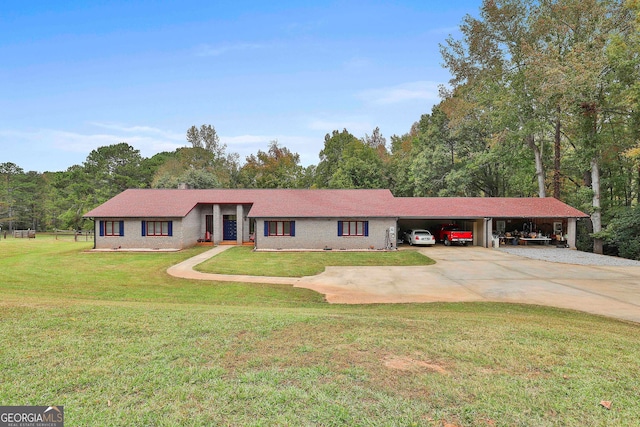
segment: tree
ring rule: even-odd
[[[620,136],[625,126],[617,127],[630,116],[629,109],[621,108],[614,93],[621,93],[622,74],[618,71],[623,61],[613,62],[610,53],[617,40],[627,40],[635,34],[631,25],[629,9],[618,0],[484,0],[479,19],[467,16],[462,24],[463,40],[449,39],[442,51],[445,63],[455,77],[451,81],[453,89],[443,93],[450,99],[458,98],[457,108],[450,108],[449,113],[455,129],[475,120],[488,126],[487,142],[492,146],[487,153],[503,144],[514,148],[514,141],[520,140],[533,154],[539,197],[546,196],[545,145],[553,140],[553,181],[554,195],[561,195],[561,140],[564,135],[568,143],[570,156],[576,157],[575,166],[583,171],[584,185],[591,187],[591,219],[596,236],[602,226],[601,173],[608,162],[605,153],[621,152]],[[602,252],[602,241],[594,238],[594,252]],[[612,179],[604,185],[612,185]]]
[[[202,172],[201,177],[205,174],[210,175],[214,178],[204,180],[213,186],[208,188],[220,187],[221,185],[212,165],[213,163],[213,154],[203,148],[199,147],[192,148],[188,147],[182,147],[167,156],[162,164],[156,169],[151,186],[154,188],[177,188],[179,184],[187,184],[186,179],[198,181],[192,171],[197,171]]]
[[[59,229],[72,229],[77,230],[82,228],[83,220],[82,215],[87,211],[100,203],[93,194],[95,190],[93,186],[95,181],[87,172],[83,166],[77,165],[69,167],[66,171],[52,173],[48,176],[49,184],[51,191],[51,202],[48,208],[48,215],[52,218],[48,222],[52,228]]]
[[[310,165],[304,168],[303,167],[302,175],[299,181],[299,188],[316,188],[316,165]]]
[[[154,184],[154,188],[177,188],[183,184],[192,189],[202,189],[219,188],[220,184],[215,174],[206,171],[201,169],[189,169],[178,175],[161,175]]]
[[[92,178],[92,183],[93,197],[92,204],[96,205],[105,201],[125,190],[131,188],[141,188],[148,187],[148,183],[144,182],[143,175],[141,167],[142,159],[140,152],[125,142],[97,148],[90,153],[83,165],[86,173]]]
[[[365,134],[363,141],[365,144],[372,148],[386,152],[386,139],[382,135],[378,126],[373,131],[371,136]]]
[[[640,204],[633,207],[625,208],[618,213],[608,225],[601,236],[617,247],[620,256],[631,259],[640,260]]]
[[[417,121],[412,126],[409,132],[400,136],[394,135],[391,137],[390,156],[388,167],[390,177],[389,186],[392,192],[395,196],[407,197],[414,195],[413,186],[409,171],[413,157],[414,142],[419,134]]]
[[[213,154],[213,161],[216,162],[220,161],[225,158],[227,148],[226,144],[220,144],[219,138],[215,129],[212,125],[207,125],[203,124],[199,129],[195,126],[191,126],[187,131],[186,138],[193,148],[201,148]]]
[[[345,129],[341,132],[335,130],[330,134],[326,134],[324,140],[324,146],[319,155],[320,160],[316,169],[316,185],[320,188],[328,188],[330,180],[336,171],[341,160],[344,149],[351,142],[359,140]]]
[[[45,182],[41,173],[32,171],[16,176],[14,191],[15,202],[17,208],[15,211],[16,223],[21,229],[43,230],[46,222],[45,217],[45,201],[47,196]]]
[[[537,101],[537,95],[541,81],[526,76],[527,70],[534,65],[526,46],[534,45],[540,35],[533,30],[530,24],[537,16],[540,10],[535,0],[485,0],[481,8],[480,18],[466,16],[461,28],[465,38],[461,41],[449,38],[446,45],[441,49],[446,66],[455,74],[451,82],[454,90],[445,93],[449,96],[464,96],[467,103],[478,112],[479,119],[491,125],[490,132],[500,134],[499,140],[506,142],[519,141],[531,150],[533,154],[539,197],[546,197],[545,169],[543,159],[544,136],[547,126],[546,107]],[[464,120],[470,119],[465,109],[452,109],[451,113]]]
[[[589,0],[585,1],[567,0],[557,3],[544,3],[547,19],[540,24],[546,31],[560,36],[543,46],[547,65],[545,76],[550,86],[555,87],[554,94],[566,111],[572,114],[574,139],[579,143],[580,155],[591,174],[586,182],[591,188],[591,220],[595,237],[593,251],[602,254],[603,240],[597,237],[603,226],[603,216],[601,172],[606,153],[618,150],[618,139],[611,131],[616,114],[627,112],[617,110],[615,93],[620,82],[615,76],[616,64],[612,63],[609,53],[610,47],[615,40],[627,39],[635,34],[630,11],[621,2]],[[561,56],[557,55],[557,51],[563,52]]]
[[[194,161],[191,162],[192,167],[200,167],[215,175],[220,185],[227,187],[235,187],[239,168],[239,157],[237,153],[226,153],[227,148],[226,144],[221,144],[215,128],[211,125],[206,125],[202,124],[199,129],[195,126],[191,126],[187,131],[186,136],[187,141],[192,145],[192,151],[188,151],[189,154],[201,157],[202,162]],[[199,166],[192,165],[199,162]]]
[[[270,141],[267,153],[259,150],[257,154],[248,156],[245,163],[240,170],[239,175],[240,184],[246,188],[300,188],[304,170],[300,164],[300,157],[298,153],[293,153],[285,147],[279,146],[278,140]]]
[[[378,188],[387,187],[385,166],[380,153],[386,154],[386,142],[380,134],[378,129],[374,130],[374,137],[367,136],[361,140],[354,136],[345,129],[341,132],[335,130],[331,134],[326,134],[324,146],[320,153],[320,161],[315,171],[316,179],[316,185],[321,188]]]
[[[19,176],[24,174],[23,169],[11,162],[0,163],[0,172],[1,206],[3,206],[3,212],[0,212],[0,221],[8,224],[9,231],[13,230],[16,219],[16,212],[17,208],[16,204],[17,180]]]
[[[156,154],[149,158],[143,158],[140,165],[141,173],[146,187],[151,187],[154,179],[159,169],[163,167],[164,164],[174,157],[174,153],[168,152],[161,152]]]
[[[202,148],[181,147],[172,153],[168,153],[163,163],[156,168],[151,185],[154,188],[174,188],[180,183],[184,183],[185,177],[189,176],[190,171],[197,170],[212,176],[213,180],[207,180],[212,186],[215,182],[215,187],[222,188],[230,187],[232,183],[236,180],[235,175],[237,172],[237,160],[236,155],[231,155],[227,156],[221,161],[214,161],[215,157],[213,153]]]
[[[364,189],[369,188],[386,188],[385,176],[383,164],[376,149],[366,144],[356,139],[351,141],[345,146],[340,160],[333,174],[329,180],[328,188],[360,188]]]
[[[631,13],[635,18],[632,22],[632,31],[627,35],[614,35],[607,49],[607,54],[612,67],[613,80],[611,86],[612,94],[610,98],[617,102],[613,107],[624,115],[628,120],[623,120],[622,129],[616,136],[618,140],[627,141],[619,161],[628,164],[628,167],[617,171],[616,176],[624,176],[624,170],[628,170],[628,180],[622,185],[624,197],[624,206],[630,206],[633,202],[640,203],[640,1],[633,0],[626,3]]]

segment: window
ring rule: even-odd
[[[172,221],[142,221],[142,236],[172,236]]]
[[[295,221],[264,221],[264,236],[295,236]]]
[[[368,236],[368,221],[338,221],[338,236]]]
[[[100,221],[100,236],[124,236],[124,221]]]

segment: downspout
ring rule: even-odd
[[[258,219],[256,218],[252,218],[251,221],[253,221],[254,225],[253,227],[254,229],[254,251],[257,250],[258,250],[258,234],[259,236],[258,229]]]
[[[398,227],[398,222],[399,218],[397,216],[394,220],[394,232],[389,234],[390,240],[389,245],[390,243],[390,247],[389,249],[393,250],[397,250],[397,242],[399,230]]]

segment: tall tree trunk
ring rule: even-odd
[[[557,114],[555,126],[554,151],[554,163],[553,186],[553,197],[559,200],[561,196],[561,177],[560,173],[561,155],[561,125],[560,116],[561,108],[559,105],[557,108]]]
[[[527,135],[526,139],[528,146],[534,151],[536,173],[538,184],[538,189],[539,197],[542,198],[546,197],[545,179],[545,175],[541,148],[535,144],[535,140],[533,135]]]
[[[584,112],[586,129],[586,135],[585,146],[591,152],[590,171],[590,177],[587,172],[587,178],[590,178],[590,182],[593,195],[592,198],[592,209],[591,220],[594,234],[602,232],[601,209],[601,195],[599,159],[597,140],[598,107],[596,103],[589,103],[585,102],[581,106]],[[593,245],[593,252],[597,254],[603,254],[603,242],[601,238],[594,238]]]
[[[592,203],[593,211],[591,218],[593,226],[593,232],[598,233],[602,231],[601,215],[600,192],[600,173],[598,159],[594,157],[591,161],[591,179],[593,195]],[[593,252],[597,254],[603,254],[603,240],[600,238],[595,238],[593,245]]]

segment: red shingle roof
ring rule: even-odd
[[[589,216],[582,212],[552,197],[542,198],[527,198],[453,197],[415,198],[405,197],[395,199],[398,217],[415,218],[430,218],[439,219],[454,218],[458,219],[487,217],[496,218],[504,217],[515,218],[580,218]]]
[[[454,197],[432,198],[394,198],[389,190],[310,190],[288,189],[218,189],[196,190],[161,189],[129,189],[118,195],[83,216],[93,218],[122,218],[127,217],[156,218],[170,218],[185,217],[197,204],[242,204],[253,205],[248,216],[266,218],[347,217],[381,217],[455,219],[492,217],[535,218],[588,217],[583,213],[553,198],[464,198]]]
[[[393,217],[393,196],[389,190],[309,190],[287,189],[218,189],[196,190],[158,189],[129,189],[118,195],[84,215],[86,217],[184,217],[198,204],[253,204],[248,216],[255,217]]]
[[[251,194],[251,190],[189,190],[167,189],[130,189],[121,193],[84,215],[86,217],[184,217],[199,203],[252,203],[255,198]]]
[[[394,217],[394,198],[389,190],[376,190],[364,189],[358,190],[265,190],[266,196],[257,199],[249,213],[249,217],[261,217],[266,218],[285,217]]]

